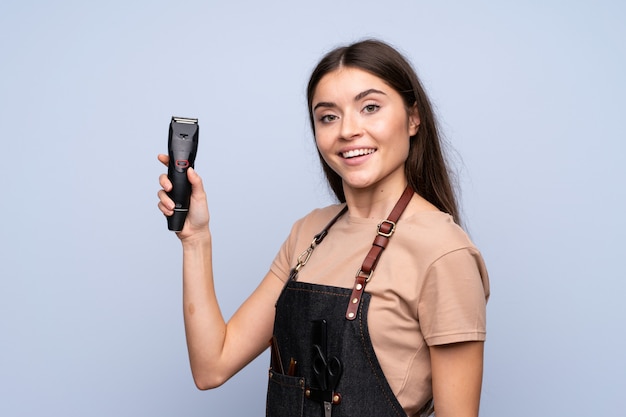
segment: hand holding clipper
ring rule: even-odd
[[[168,195],[174,202],[175,206],[173,215],[167,218],[168,225],[168,229],[172,231],[181,231],[183,227],[189,208],[191,189],[191,185],[188,180],[187,175],[187,169],[194,166],[197,149],[199,134],[199,130],[198,119],[177,117],[172,117],[169,129],[168,146],[169,161],[168,170],[168,177],[172,184],[172,188]]]

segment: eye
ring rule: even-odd
[[[363,108],[363,112],[368,113],[373,113],[377,111],[380,107],[379,105],[375,104],[368,104]]]
[[[337,119],[337,116],[331,114],[327,114],[320,117],[319,120],[323,123],[329,123]]]

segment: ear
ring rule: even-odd
[[[417,108],[417,103],[414,103],[412,107],[408,109],[409,125],[409,136],[413,136],[418,133],[420,123],[420,119],[419,114]]]

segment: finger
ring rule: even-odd
[[[162,201],[159,201],[158,206],[159,209],[164,215],[169,216],[173,215],[174,211],[173,209],[169,209]]]
[[[189,167],[187,171],[187,175],[190,182],[196,181],[197,182],[200,177],[199,176],[193,167]]]
[[[194,168],[190,167],[187,171],[187,176],[190,183],[192,187],[192,193],[197,193],[202,192],[204,191],[203,187],[203,183],[201,178],[197,173]]]
[[[162,188],[167,192],[171,191],[172,189],[172,184],[170,180],[167,175],[168,174],[161,174],[159,177],[159,183]]]
[[[158,194],[159,202],[165,209],[171,211],[175,208],[175,204],[173,201],[164,190],[159,190]]]
[[[166,166],[168,166],[169,162],[169,156],[165,154],[158,154],[157,159]]]

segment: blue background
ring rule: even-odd
[[[263,415],[268,358],[266,353],[221,388],[203,393],[194,388],[187,361],[181,309],[181,249],[156,207],[157,177],[163,170],[155,155],[166,150],[168,122],[173,115],[200,118],[201,132],[197,169],[205,180],[211,208],[217,287],[225,316],[229,317],[260,281],[293,222],[313,208],[332,202],[319,168],[306,113],[305,87],[310,71],[323,53],[338,45],[373,35],[394,44],[413,61],[434,103],[460,180],[465,225],[487,260],[492,282],[481,415],[487,417],[622,415],[626,373],[624,240],[626,204],[624,112],[626,108],[626,5],[618,1],[323,1],[118,1],[98,2],[21,0],[0,3],[0,122],[2,147],[0,285],[0,416],[150,416]]]

